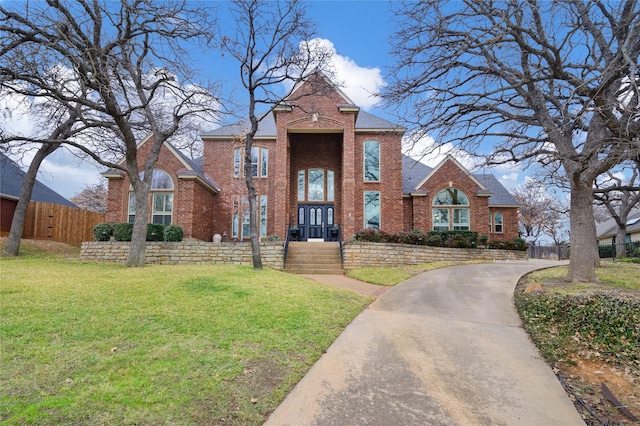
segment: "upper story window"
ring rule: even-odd
[[[252,147],[251,152],[251,168],[253,177],[268,177],[268,149],[263,147]],[[242,176],[244,155],[243,157],[244,147],[238,147],[234,149],[234,177],[238,177]]]
[[[470,230],[470,219],[469,202],[467,196],[460,190],[453,188],[448,188],[441,191],[434,197],[432,213],[433,230]]]
[[[377,141],[370,140],[372,141],[364,141],[364,180],[373,182],[380,181],[380,143]]]
[[[172,223],[173,203],[173,195],[174,186],[173,181],[167,173],[159,169],[153,169],[150,192],[150,196],[152,203],[151,211],[152,215],[151,219],[152,223],[158,223],[168,225]],[[128,215],[128,221],[132,223],[135,218],[135,194],[130,184]]]

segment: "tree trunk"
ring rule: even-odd
[[[32,191],[36,181],[37,173],[42,162],[45,158],[56,150],[61,145],[48,143],[42,145],[36,153],[28,169],[23,182],[20,195],[13,218],[6,246],[4,252],[5,256],[17,256],[18,254],[28,208],[31,199]]]
[[[245,149],[245,165],[244,169],[245,173],[245,180],[247,188],[250,213],[249,217],[251,250],[252,254],[252,261],[254,270],[262,270],[263,268],[261,257],[258,227],[259,219],[259,213],[257,207],[257,197],[255,187],[252,176],[251,163],[251,148],[252,142],[247,142]],[[247,141],[252,141],[252,137],[247,137]]]
[[[571,250],[568,279],[573,282],[598,282],[595,270],[599,263],[599,257],[596,234],[596,229],[593,211],[593,204],[592,187],[581,182],[572,180],[571,185],[570,224],[571,233],[570,246]]]
[[[129,254],[127,262],[127,266],[132,267],[141,267],[145,265],[146,238],[147,232],[147,226],[149,214],[149,202],[148,198],[149,192],[149,186],[145,185],[141,181],[141,185],[147,189],[139,188],[136,192],[136,209]]]
[[[618,226],[616,234],[615,247],[615,252],[617,257],[626,257],[627,253],[626,252],[626,233],[627,235],[626,226],[626,216],[624,219],[624,226]]]

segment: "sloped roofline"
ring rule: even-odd
[[[422,186],[445,164],[449,161],[453,162],[458,168],[459,168],[483,190],[488,190],[488,188],[479,180],[457,160],[450,154],[446,154],[448,155],[424,177],[425,178],[414,188],[418,188]]]
[[[318,75],[329,85],[345,100],[345,104],[351,106],[356,106],[354,102],[332,81],[328,77],[325,73],[319,70],[314,71],[316,72],[310,74],[305,78],[297,82],[296,84],[287,98],[291,97],[294,93],[300,89],[308,80],[310,77]]]

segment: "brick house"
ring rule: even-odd
[[[297,227],[299,240],[331,239],[331,229],[338,226],[344,239],[361,230],[371,227],[394,233],[416,229],[466,229],[489,235],[491,239],[512,239],[518,236],[517,203],[493,175],[473,175],[450,156],[433,169],[402,155],[401,141],[406,129],[389,121],[360,110],[347,96],[322,77],[318,76],[299,86],[288,100],[263,117],[253,143],[252,172],[258,198],[260,236],[277,235],[284,238],[292,226]],[[150,200],[152,204],[150,221],[158,223],[176,223],[184,228],[185,236],[209,241],[217,233],[238,241],[248,239],[249,210],[243,173],[244,149],[243,135],[248,131],[248,119],[203,134],[203,155],[199,162],[191,161],[169,144],[163,147],[156,167]],[[122,173],[107,172],[109,187],[107,222],[132,221],[134,212],[128,180]],[[145,140],[138,146],[144,155]]]

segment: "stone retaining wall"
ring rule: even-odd
[[[231,264],[252,265],[252,260],[250,243],[215,243],[196,240],[190,240],[181,242],[147,242],[145,260],[147,264]],[[86,242],[82,243],[80,259],[86,261],[100,261],[126,263],[129,252],[130,242],[108,241],[106,242]],[[261,251],[263,266],[280,270],[284,269],[283,257],[284,253],[283,243],[261,243]]]
[[[469,260],[527,260],[527,251],[487,249],[462,249],[400,244],[378,243],[348,242],[343,245],[343,268],[347,270],[366,266],[393,266],[424,263],[442,260],[464,261]],[[147,242],[145,259],[147,264],[235,264],[248,265],[252,264],[250,243],[215,243],[196,240],[190,240],[181,242]],[[80,258],[85,261],[100,261],[126,263],[128,257],[130,244],[126,242],[107,241],[109,242],[82,242]],[[284,270],[284,250],[283,243],[261,243],[261,253],[264,266],[279,270]]]
[[[527,260],[527,251],[521,251],[477,248],[473,249],[449,248],[389,243],[374,243],[350,242],[343,245],[343,267],[347,270],[360,267],[379,266],[393,266],[415,264],[445,260],[459,261],[474,260]]]

